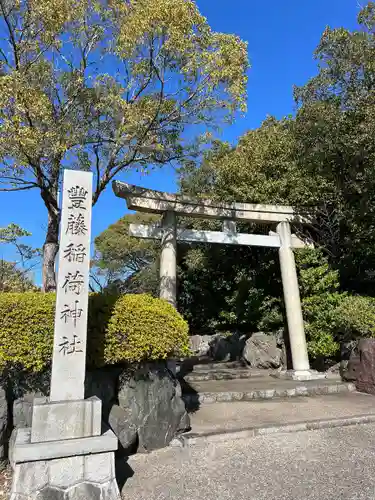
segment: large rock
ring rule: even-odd
[[[8,405],[5,390],[0,386],[0,459],[5,458],[5,447],[8,436],[9,425],[8,424]]]
[[[359,363],[358,342],[357,340],[352,340],[340,343],[340,374],[343,379],[348,381],[352,381],[356,380],[359,367]]]
[[[137,437],[137,429],[132,420],[132,416],[131,411],[127,408],[122,408],[117,405],[113,405],[109,413],[108,422],[111,428],[116,435],[123,450],[126,454],[130,454],[136,451]]]
[[[23,392],[23,396],[18,398],[14,400],[13,405],[12,414],[13,420],[12,422],[13,426],[13,430],[9,440],[8,447],[8,457],[11,464],[14,469],[13,456],[13,450],[15,442],[17,430],[21,428],[26,428],[31,427],[32,423],[32,414],[33,404],[34,398],[43,396],[42,392],[33,393],[35,392],[25,392],[21,391]]]
[[[165,364],[147,364],[131,372],[127,370],[122,373],[119,378],[119,388],[118,397],[119,405],[124,411],[123,417],[128,426],[136,429],[139,444],[138,451],[149,451],[167,446],[179,431],[187,430],[190,425],[183,400],[181,398],[181,389],[179,383],[167,368]],[[124,445],[130,437],[126,437]]]
[[[205,356],[209,355],[211,349],[210,344],[212,340],[212,336],[208,335],[194,335],[190,337],[190,349],[193,355],[196,356]]]
[[[117,403],[117,393],[116,391],[118,378],[123,369],[115,366],[111,367],[106,367],[99,369],[87,371],[85,379],[85,397],[88,398],[96,395],[102,402],[102,408],[103,418],[105,422],[108,422],[108,418],[112,405]]]
[[[212,339],[210,343],[211,347],[210,352],[211,357],[216,361],[234,361],[240,359],[247,339],[246,335],[238,333],[231,334],[221,334],[215,335]]]
[[[281,365],[282,350],[277,347],[277,341],[275,337],[271,335],[268,335],[262,332],[256,332],[246,342],[243,352],[243,357],[250,366],[258,368],[263,368],[267,369],[274,368],[279,368]]]
[[[32,414],[33,402],[35,397],[40,397],[43,395],[39,393],[25,393],[23,397],[16,399],[13,403],[13,427],[17,429],[22,428],[31,427],[32,419]]]
[[[357,359],[357,372],[355,383],[358,391],[371,394],[375,394],[375,339],[361,339],[358,344],[359,357]]]

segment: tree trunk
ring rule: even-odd
[[[48,224],[45,242],[43,246],[43,266],[42,270],[43,286],[43,292],[51,292],[56,290],[56,284],[55,261],[58,250],[59,217],[59,215],[53,208],[48,211]]]

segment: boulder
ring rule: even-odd
[[[340,372],[341,376],[344,380],[351,381],[355,380],[357,376],[358,365],[359,361],[358,348],[358,341],[354,340],[343,342],[340,345]]]
[[[233,346],[226,337],[215,336],[212,341],[210,348],[210,355],[214,361],[224,361],[226,362],[231,360]]]
[[[43,394],[39,392],[36,393],[32,392],[23,392],[23,396],[16,399],[13,403],[12,414],[13,420],[12,422],[13,426],[13,430],[9,440],[8,447],[8,457],[11,464],[14,469],[13,458],[13,451],[17,430],[21,428],[26,428],[31,427],[32,423],[32,411],[34,398],[39,397],[43,397]]]
[[[99,369],[87,371],[85,379],[85,397],[88,398],[96,395],[102,402],[102,408],[103,418],[105,422],[108,422],[108,416],[112,406],[117,402],[117,395],[116,390],[118,378],[123,369],[115,366],[113,367],[106,367]]]
[[[194,335],[190,337],[190,347],[191,351],[194,356],[205,356],[209,355],[210,351],[210,343],[212,340],[212,336],[208,335]]]
[[[288,369],[289,368],[288,363],[288,357],[287,350],[285,344],[280,347],[281,351],[280,360],[280,366],[284,368],[284,369]]]
[[[218,334],[213,337],[210,343],[211,347],[210,352],[211,357],[216,361],[234,361],[240,359],[247,339],[246,335],[245,335],[236,332],[232,334]]]
[[[355,384],[358,391],[375,395],[375,339],[361,339],[358,344],[359,357],[357,357],[356,374]]]
[[[130,454],[136,452],[137,436],[137,429],[132,421],[132,417],[131,413],[129,409],[123,408],[117,405],[113,405],[109,413],[108,422],[111,428],[116,435],[123,450],[126,454]]]
[[[183,400],[181,398],[181,389],[179,383],[163,363],[155,364],[150,363],[142,366],[132,371],[126,370],[119,376],[118,395],[119,407],[124,410],[123,417],[128,426],[136,430],[138,441],[138,451],[149,451],[167,446],[177,433],[190,428],[190,424]],[[127,435],[124,439],[124,445],[132,438]],[[120,412],[116,409],[116,417],[120,418]]]
[[[14,470],[15,466],[15,465],[13,457],[13,453],[16,440],[17,429],[15,428],[14,428],[9,439],[8,446],[8,459],[13,470]]]
[[[359,356],[355,355],[353,355],[348,361],[340,362],[340,374],[342,379],[349,382],[355,382],[359,373],[360,365],[360,360]]]
[[[277,341],[275,337],[271,335],[268,335],[262,332],[256,332],[246,342],[243,352],[243,357],[248,364],[252,367],[269,369],[272,368],[279,368],[281,365],[282,350],[277,347]]]
[[[31,427],[32,419],[32,411],[34,398],[43,397],[43,394],[39,393],[29,392],[17,399],[13,403],[13,427],[17,429],[22,428]]]
[[[9,425],[8,420],[8,405],[5,390],[0,386],[0,459],[5,459],[5,451],[6,443],[8,436]]]

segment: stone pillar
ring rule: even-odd
[[[31,428],[17,429],[13,452],[14,472],[10,500],[120,500],[120,494],[115,476],[114,453],[118,446],[117,438],[111,430],[102,433],[102,402],[96,397],[84,399],[89,281],[91,216],[92,204],[92,173],[68,170],[64,170],[59,257],[53,355],[52,360],[51,390],[49,398],[36,398],[33,403]]]
[[[290,224],[287,222],[280,222],[277,227],[277,234],[279,235],[281,245],[279,249],[279,254],[284,297],[290,344],[292,356],[293,369],[297,377],[292,378],[309,378],[309,370],[310,368],[307,349],[299,290],[296,267],[292,245]]]
[[[160,298],[166,300],[176,308],[177,284],[177,263],[176,256],[177,250],[176,227],[176,216],[174,212],[166,212],[163,217],[162,225],[163,231],[163,235],[161,241],[160,272]]]

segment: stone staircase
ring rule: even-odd
[[[277,372],[270,370],[263,370],[250,368],[240,361],[215,363],[208,359],[195,359],[188,360],[181,364],[178,376],[181,382],[183,397],[188,409],[194,411],[202,404],[207,404],[223,402],[230,402],[264,400],[276,398],[287,398],[301,396],[307,396],[349,393],[355,391],[354,384],[342,381],[339,375],[331,374],[328,378],[309,381],[297,381],[281,379],[276,376]]]
[[[280,377],[278,371],[249,368],[243,361],[223,362],[214,362],[207,357],[202,358],[191,358],[181,363],[176,372],[181,382],[182,394],[187,409],[190,414],[191,430],[177,437],[171,445],[185,447],[220,442],[228,440],[254,438],[267,434],[287,433],[375,423],[375,395],[358,392],[354,383],[342,381],[338,373],[326,372],[326,377],[316,380],[298,381]]]
[[[212,381],[217,380],[229,380],[246,379],[254,377],[259,377],[272,372],[267,370],[262,370],[251,368],[241,361],[235,361],[233,362],[214,362],[200,363],[193,366],[191,371],[184,376],[185,381],[190,382]]]

